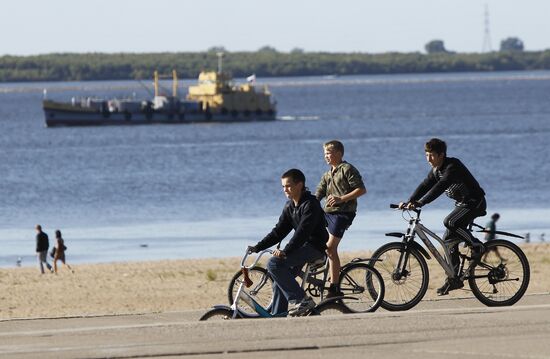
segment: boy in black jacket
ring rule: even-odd
[[[420,207],[433,201],[445,191],[448,197],[456,201],[454,210],[444,219],[444,224],[447,229],[443,238],[445,240],[458,237],[473,245],[474,251],[473,255],[480,257],[483,247],[482,243],[472,235],[468,228],[475,218],[486,215],[486,208],[485,193],[477,181],[466,167],[460,160],[446,156],[446,143],[440,139],[434,138],[425,143],[426,158],[432,168],[427,177],[417,188],[406,203],[400,203],[400,208],[410,208]],[[454,277],[448,277],[443,286],[436,291],[440,295],[446,295],[451,290],[462,288],[464,283],[456,279],[456,272]],[[458,244],[450,249],[450,263],[456,271],[459,263]]]
[[[254,246],[248,249],[252,252],[257,252],[270,247],[280,242],[294,229],[294,234],[283,250],[275,249],[272,257],[267,264],[267,268],[274,281],[273,290],[273,301],[271,309],[272,314],[279,314],[288,311],[288,315],[295,316],[302,315],[315,306],[314,301],[306,295],[304,291],[295,279],[295,275],[305,263],[314,261],[324,257],[328,235],[323,211],[319,202],[305,187],[305,176],[299,169],[290,169],[281,176],[283,191],[289,200],[285,205],[278,222],[270,233]]]

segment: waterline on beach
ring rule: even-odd
[[[70,227],[62,230],[68,246],[67,255],[68,263],[91,263],[160,260],[241,256],[247,245],[254,244],[270,231],[276,222],[277,216],[250,218],[230,218],[213,221],[179,222],[159,222],[125,226],[81,227]],[[352,225],[339,246],[340,251],[374,250],[383,244],[396,239],[383,236],[388,232],[405,231],[407,224],[400,211],[388,211],[369,211],[359,212]],[[507,231],[524,236],[529,231],[533,242],[538,241],[541,233],[550,233],[550,225],[546,219],[550,217],[550,209],[504,209],[499,211],[501,215],[501,221],[497,224],[499,230]],[[21,257],[23,266],[36,265],[36,259],[34,253],[34,231],[25,229],[1,229],[0,234],[0,243],[4,249],[0,261],[0,267],[12,267],[16,265],[17,257]],[[444,229],[442,219],[448,214],[448,210],[427,208],[422,214],[422,222],[439,236],[443,235]],[[46,232],[50,234],[50,245],[54,244],[53,233],[54,229],[45,227]],[[475,221],[483,226],[488,220],[489,215]]]

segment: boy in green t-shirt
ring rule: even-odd
[[[323,175],[319,184],[316,190],[316,196],[318,200],[325,198],[325,216],[327,223],[327,229],[329,233],[329,239],[327,243],[327,253],[329,257],[331,283],[327,297],[341,296],[343,294],[337,291],[339,281],[340,263],[337,248],[345,232],[352,223],[356,214],[357,206],[357,198],[361,196],[367,192],[361,176],[359,172],[355,167],[343,160],[344,152],[344,145],[339,141],[334,140],[328,142],[323,145],[324,151],[324,157],[327,163],[332,168]]]

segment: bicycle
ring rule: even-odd
[[[371,259],[355,258],[350,262],[341,267],[339,289],[345,296],[341,301],[347,308],[350,313],[364,313],[377,311],[382,302],[385,290],[382,275],[371,265],[367,263]],[[300,275],[302,282],[302,287],[311,297],[315,297],[323,301],[329,288],[328,275],[329,265],[328,256],[307,265],[305,270]],[[249,292],[257,301],[267,307],[269,306],[272,298],[272,289],[273,281],[266,269],[253,263],[248,272],[257,284]],[[234,299],[239,287],[243,280],[243,272],[237,271],[230,281],[227,294],[229,303],[233,303]],[[250,307],[242,307],[241,310],[250,313]],[[370,287],[375,290],[367,290],[367,282]]]
[[[374,252],[370,264],[379,270],[383,277],[386,287],[385,297],[381,304],[382,308],[391,311],[408,310],[419,303],[427,291],[429,279],[429,275],[426,259],[431,259],[430,255],[415,239],[417,234],[449,278],[455,275],[450,260],[449,248],[464,242],[464,246],[459,255],[458,279],[462,282],[467,280],[470,288],[476,298],[487,306],[509,306],[517,302],[526,292],[530,277],[530,269],[528,261],[522,250],[512,242],[502,239],[492,240],[484,244],[485,252],[478,258],[472,258],[472,246],[461,239],[444,241],[420,223],[421,208],[411,210],[403,209],[403,217],[408,223],[407,233],[392,232],[385,235],[393,237],[402,238],[402,242],[392,242],[384,245]],[[429,237],[440,243],[443,248],[445,259],[436,249]],[[498,230],[497,234],[518,238],[524,237]],[[473,223],[468,229],[473,232],[472,225],[483,229],[478,232],[487,232],[480,226]],[[399,205],[391,204],[390,208],[399,208]],[[405,213],[410,217],[405,219]]]
[[[255,295],[252,295],[243,288],[252,288],[253,282],[249,276],[249,271],[254,268],[262,256],[266,253],[273,254],[272,250],[267,249],[258,253],[257,257],[251,266],[246,266],[245,263],[247,258],[251,253],[247,250],[241,262],[241,272],[244,278],[239,283],[235,297],[230,306],[222,305],[217,305],[205,313],[199,320],[201,321],[213,319],[218,320],[222,320],[246,318],[263,318],[286,317],[288,312],[273,315],[270,312],[268,306],[263,306],[254,299]],[[344,297],[337,297],[323,300],[314,307],[304,314],[303,316],[327,314],[340,314],[347,313],[349,309],[340,302]],[[244,310],[240,303],[241,299],[253,310],[253,314]]]

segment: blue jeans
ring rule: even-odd
[[[289,254],[285,258],[271,257],[267,264],[267,269],[273,280],[273,302],[271,308],[271,314],[279,314],[288,311],[288,301],[294,301],[298,302],[305,298],[305,293],[294,277],[298,273],[305,263],[314,261],[323,257],[325,254],[307,243]]]

